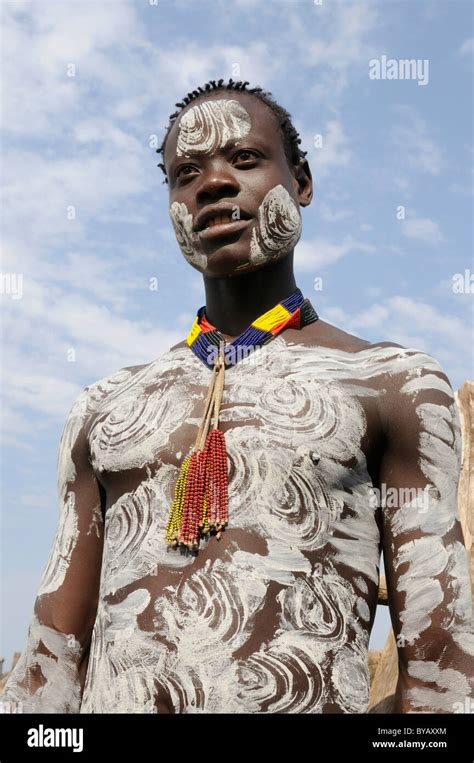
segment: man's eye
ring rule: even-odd
[[[242,163],[249,163],[260,157],[255,151],[248,149],[241,149],[234,155],[233,160]],[[195,166],[188,164],[179,166],[176,170],[176,178],[185,177],[189,177],[198,171]]]
[[[234,156],[234,160],[246,162],[258,158],[257,153],[251,150],[246,149],[242,149]]]
[[[196,168],[191,165],[181,165],[176,171],[176,177],[179,177],[183,175],[187,176],[192,173],[196,171]]]

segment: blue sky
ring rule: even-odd
[[[185,262],[177,246],[168,216],[167,193],[152,143],[162,139],[170,115],[185,93],[210,79],[244,79],[267,90],[290,111],[312,168],[315,189],[313,203],[303,211],[303,235],[294,255],[297,284],[312,301],[321,318],[370,341],[389,340],[428,351],[441,362],[455,389],[473,375],[472,292],[453,293],[453,275],[472,272],[473,150],[473,4],[459,0],[351,2],[300,0],[157,0],[153,2],[39,2],[3,2],[2,116],[4,160],[3,274],[22,274],[22,298],[15,298],[14,287],[2,281],[2,549],[1,652],[8,668],[14,651],[23,649],[35,597],[57,525],[56,463],[59,440],[70,407],[82,387],[127,365],[150,362],[186,336],[197,309],[205,302],[201,276]],[[415,79],[370,79],[369,61],[383,58],[428,60],[428,84]],[[377,617],[371,646],[382,647],[388,627],[386,612]]]

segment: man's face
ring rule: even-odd
[[[220,91],[194,101],[180,114],[168,136],[164,156],[169,185],[170,215],[181,250],[192,266],[209,277],[223,277],[250,271],[288,255],[299,239],[301,232],[299,205],[309,203],[307,189],[305,194],[289,166],[284,151],[282,137],[275,118],[268,106],[249,94],[232,91]]]

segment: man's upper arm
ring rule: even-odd
[[[87,659],[91,636],[97,610],[103,546],[103,525],[100,490],[90,462],[87,435],[89,413],[87,387],[77,398],[69,414],[60,442],[57,472],[60,512],[56,533],[35,601],[34,611],[29,627],[26,646],[6,685],[2,700],[20,702],[24,712],[79,712],[84,680],[84,664]]]
[[[471,712],[474,684],[474,643],[469,566],[457,509],[457,495],[461,456],[461,439],[458,414],[452,389],[439,364],[430,356],[420,353],[420,367],[402,379],[393,378],[381,402],[381,413],[385,428],[386,443],[379,476],[379,488],[386,499],[382,506],[383,550],[390,609],[398,651],[400,672],[396,698],[396,712]]]

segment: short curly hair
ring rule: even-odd
[[[267,105],[273,112],[278,122],[282,137],[285,154],[291,168],[296,167],[307,154],[298,147],[301,142],[299,134],[292,123],[290,114],[272,98],[272,94],[259,87],[248,88],[249,81],[234,81],[230,78],[226,84],[223,79],[210,81],[187,94],[182,101],[175,104],[179,109],[169,116],[169,124],[161,146],[155,151],[162,155],[163,160],[165,147],[169,133],[178,117],[185,107],[198,98],[217,91],[242,91],[254,96]],[[164,162],[160,162],[157,166],[161,168],[165,176],[164,183],[168,183],[166,170]]]

